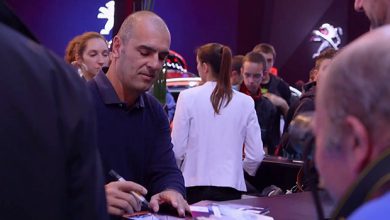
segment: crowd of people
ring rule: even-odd
[[[338,204],[332,217],[339,219],[386,219],[390,202],[390,151],[388,130],[390,123],[390,87],[386,86],[390,78],[390,26],[390,0],[355,0],[355,10],[364,12],[370,20],[372,30],[338,52],[332,49],[325,50],[317,57],[302,96],[298,100],[292,97],[288,84],[271,72],[277,55],[274,46],[261,42],[246,54],[233,56],[229,46],[218,43],[209,43],[196,48],[197,71],[202,80],[202,85],[180,92],[171,130],[167,114],[158,100],[148,93],[159,73],[169,52],[171,41],[169,29],[162,18],[150,11],[139,11],[128,16],[122,24],[110,47],[102,35],[95,32],[86,32],[69,41],[64,61],[40,45],[24,25],[0,2],[0,29],[2,64],[7,67],[0,82],[1,97],[0,102],[0,126],[1,146],[0,219],[120,219],[122,215],[146,209],[157,212],[166,206],[174,209],[180,217],[191,211],[188,205],[203,200],[218,201],[240,199],[247,189],[243,172],[254,176],[265,155],[288,153],[288,135],[281,135],[289,130],[289,122],[303,112],[315,111],[311,126],[315,137],[314,162],[320,178],[320,187],[327,190]],[[139,200],[141,195],[149,201],[145,208]],[[121,177],[111,175],[115,170]],[[284,130],[280,121],[285,121]]]

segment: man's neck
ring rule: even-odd
[[[112,85],[120,101],[124,102],[125,103],[129,106],[133,106],[138,98],[141,94],[137,92],[128,90],[124,87],[122,83],[119,79],[117,75],[114,71],[110,71],[110,68],[109,71],[107,73],[107,77]]]

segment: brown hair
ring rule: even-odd
[[[242,68],[243,60],[244,56],[242,55],[237,55],[233,57],[232,60],[232,71],[235,71],[240,72],[241,66]]]
[[[243,57],[242,63],[248,62],[262,64],[263,66],[263,70],[264,72],[267,66],[266,60],[262,53],[254,52],[253,51],[248,53],[247,53],[244,58]]]
[[[231,87],[230,78],[231,69],[232,55],[230,48],[226,46],[222,45],[218,43],[210,43],[202,46],[197,49],[197,57],[200,62],[209,64],[211,67],[213,76],[217,79],[217,84],[211,95],[210,99],[215,113],[219,114],[222,105],[225,101],[224,107],[228,105],[232,98],[233,92]]]
[[[315,67],[313,68],[317,69],[319,68],[323,60],[328,59],[333,59],[336,54],[337,54],[337,50],[336,50],[332,48],[326,48],[328,49],[324,49],[316,58],[315,63]]]
[[[257,45],[253,48],[252,52],[253,51],[254,52],[261,53],[272,54],[274,59],[276,58],[276,52],[273,46],[269,44],[265,43],[261,43]]]
[[[78,42],[76,47],[75,50],[75,56],[83,57],[82,56],[82,55],[86,47],[87,41],[91,39],[98,38],[102,39],[103,40],[107,43],[106,39],[100,34],[96,32],[86,32],[76,37]]]

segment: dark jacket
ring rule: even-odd
[[[175,160],[171,142],[169,124],[165,113],[160,103],[155,98],[150,95],[145,93],[141,95],[135,105],[130,107],[127,104],[120,101],[112,85],[103,72],[99,72],[97,76],[90,80],[87,84],[92,94],[97,115],[98,146],[100,150],[106,182],[117,181],[108,173],[112,168],[127,180],[136,182],[144,186],[148,189],[148,197],[167,189],[174,189],[185,196],[184,180],[182,174],[178,168]]]
[[[0,23],[0,63],[3,68],[0,83],[0,179],[0,219],[56,219],[60,220],[81,219],[107,219],[104,188],[100,164],[96,146],[95,117],[89,94],[84,84],[73,69],[62,60],[41,46],[4,25]]]
[[[255,108],[259,124],[261,129],[261,134],[263,143],[270,151],[274,149],[278,143],[279,139],[279,131],[277,130],[278,126],[275,125],[275,121],[277,116],[277,112],[276,108],[269,99],[261,95],[261,91],[260,90],[258,96],[251,96],[253,99],[255,104]],[[243,82],[240,87],[240,92],[245,94],[250,95],[250,94]]]

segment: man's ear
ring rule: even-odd
[[[354,116],[347,116],[345,120],[347,124],[347,127],[350,131],[345,133],[349,136],[346,144],[347,152],[351,168],[357,174],[361,172],[371,161],[372,150],[372,146],[369,138],[368,131],[360,120]]]
[[[120,54],[120,49],[122,44],[121,39],[117,36],[115,36],[112,43],[112,58],[119,58]]]

